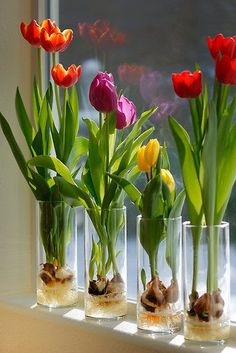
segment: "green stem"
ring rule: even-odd
[[[157,252],[154,251],[150,254],[149,259],[151,274],[151,279],[153,279],[157,276],[158,272],[157,261],[157,254],[158,250]]]
[[[59,91],[58,87],[54,81],[54,89],[56,101],[56,105],[58,114],[58,119],[59,117],[60,124],[62,124],[62,117],[61,108],[60,104]],[[52,54],[52,58],[53,66],[57,65],[56,64],[56,54],[54,51]]]
[[[112,242],[110,242],[109,251],[111,258],[111,260],[113,268],[113,272],[114,274],[118,274],[119,272],[119,271],[116,259],[115,246],[116,245]]]
[[[192,228],[193,244],[193,269],[192,288],[192,293],[194,293],[197,291],[198,277],[199,258],[199,250],[201,235],[201,230],[200,226],[198,227],[194,227]]]
[[[221,84],[220,87],[221,87],[220,92],[220,96],[219,96],[217,108],[218,108],[218,119],[222,119],[221,118],[227,105],[228,98],[230,87],[231,86],[227,85]]]
[[[104,277],[106,276],[106,248],[105,244],[102,244],[101,249],[101,261],[102,265],[101,272],[101,276]]]
[[[105,195],[108,190],[109,176],[108,177],[107,172],[109,172],[110,155],[109,146],[109,118],[107,114],[106,114],[105,118],[106,130],[106,168],[105,173],[106,171],[105,178]]]
[[[38,75],[39,91],[41,98],[42,96],[42,90],[43,92],[42,87],[42,60],[41,53],[41,49],[40,46],[37,50],[38,56]]]
[[[212,294],[212,293],[214,289],[214,267],[215,263],[214,258],[214,228],[213,226],[209,226],[208,228],[207,226],[208,247],[208,259],[207,278],[207,293]]]
[[[99,127],[101,133],[102,125],[102,114],[103,113],[99,112]]]
[[[208,259],[207,280],[207,293],[212,294],[212,292],[218,289],[218,261],[219,241],[219,233],[217,227],[211,226],[209,226],[208,229]]]
[[[194,138],[196,146],[199,146],[199,144],[201,141],[201,117],[199,114],[196,100],[194,99],[189,99],[189,105],[191,113],[193,130],[194,134]]]

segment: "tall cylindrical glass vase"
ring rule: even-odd
[[[137,222],[137,240],[138,244],[137,251],[138,260],[137,273],[138,286],[137,309],[137,318],[138,328],[147,331],[163,333],[172,333],[180,330],[182,322],[183,301],[181,287],[182,289],[182,250],[181,241],[182,221],[181,217],[166,219],[145,219],[138,215]]]
[[[77,235],[76,210],[62,201],[57,202],[49,201],[38,202],[37,251],[38,256],[37,263],[37,303],[52,308],[69,306],[77,303],[78,298],[77,279]]]
[[[127,292],[126,237],[126,207],[121,208],[115,208],[103,210],[95,209],[91,209],[85,210],[85,302],[85,312],[86,316],[96,318],[112,319],[121,317],[125,315],[127,310],[127,302],[126,298]]]
[[[229,246],[229,224],[223,221],[220,225],[204,226],[195,226],[186,221],[183,225],[184,274],[184,297],[185,307],[184,330],[184,335],[186,339],[198,341],[221,341],[229,338],[230,328],[229,303],[230,289],[230,269]]]

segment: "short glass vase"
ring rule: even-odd
[[[126,227],[126,207],[122,208],[115,208],[107,209],[102,211],[98,210],[90,209],[85,210],[85,293],[84,297],[85,305],[85,316],[98,319],[116,319],[124,316],[127,312],[127,282]]]
[[[189,221],[183,224],[183,244],[184,266],[184,304],[185,308],[184,323],[184,336],[187,340],[206,342],[221,342],[227,339],[230,333],[230,300],[230,261],[229,238],[229,223],[223,222],[219,225],[206,226],[206,225],[199,226],[191,225]]]
[[[65,307],[76,304],[78,300],[77,271],[77,236],[76,209],[62,201],[55,202],[51,201],[38,201],[37,239],[37,299],[37,303],[44,306],[52,308]]]
[[[149,332],[164,333],[173,333],[179,331],[182,325],[183,307],[182,284],[182,248],[181,244],[182,238],[182,218],[156,219],[147,219],[137,216],[137,258],[138,260],[137,273],[138,295],[137,300],[137,324],[139,329]]]

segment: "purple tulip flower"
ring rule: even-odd
[[[98,73],[93,80],[90,86],[89,95],[89,99],[91,104],[97,111],[101,112],[106,113],[114,111],[117,107],[117,96],[116,89],[114,84],[114,80],[112,74],[108,74],[107,72],[98,72]]]
[[[122,129],[131,125],[137,120],[136,107],[133,102],[128,99],[124,96],[122,95],[118,101],[117,108],[117,117],[116,128],[118,129]]]

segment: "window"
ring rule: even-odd
[[[156,134],[161,141],[165,140],[168,146],[172,170],[177,178],[178,187],[181,188],[181,180],[177,155],[175,149],[175,145],[167,124],[167,116],[171,113],[180,120],[182,124],[188,125],[188,111],[185,103],[174,96],[170,78],[172,72],[179,72],[185,69],[192,70],[195,62],[199,64],[207,77],[212,80],[214,73],[213,62],[207,48],[206,39],[208,35],[213,36],[221,32],[226,36],[231,35],[235,32],[235,5],[233,1],[223,2],[219,0],[200,1],[188,0],[177,0],[169,2],[150,0],[146,2],[135,0],[113,2],[89,0],[82,2],[71,0],[69,4],[64,1],[60,1],[59,10],[60,25],[62,29],[70,27],[74,30],[74,39],[68,50],[62,54],[60,60],[67,66],[73,63],[83,65],[84,73],[81,79],[80,86],[82,92],[87,92],[89,83],[99,68],[102,68],[102,55],[96,61],[94,48],[89,41],[78,37],[78,23],[93,23],[98,19],[109,22],[118,32],[125,32],[126,42],[106,51],[106,69],[112,72],[115,77],[115,81],[119,83],[119,88],[125,89],[130,98],[134,100],[140,112],[145,108],[154,103],[159,105],[159,111],[152,121],[156,129]],[[130,297],[135,297],[136,289],[135,274],[135,254],[136,248],[135,243],[136,225],[134,208],[130,204],[128,208],[129,268],[128,288]],[[236,230],[235,215],[236,194],[234,190],[230,201],[225,219],[229,220],[231,229],[232,293],[236,295],[236,279],[234,274],[236,266],[236,243],[232,236]],[[129,84],[118,68],[124,63],[140,65],[149,71],[142,78],[142,91],[138,82]],[[81,115],[86,114],[89,108],[87,97],[83,95],[81,99]],[[187,218],[186,211],[183,218]]]

